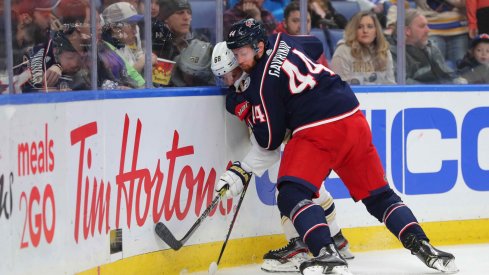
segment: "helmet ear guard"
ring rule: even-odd
[[[250,45],[255,52],[258,52],[258,43],[263,42],[267,45],[267,35],[265,30],[262,24],[251,17],[250,19],[244,19],[239,21],[232,26],[229,32],[226,42],[229,49],[235,49]]]

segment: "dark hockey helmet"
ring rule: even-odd
[[[259,22],[252,18],[241,20],[233,25],[230,30],[226,42],[229,49],[235,49],[240,48],[249,44],[257,53],[258,49],[258,42],[263,41],[266,45],[267,41],[267,35],[263,25]]]

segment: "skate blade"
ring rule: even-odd
[[[319,266],[312,266],[304,269],[302,274],[305,275],[320,275],[327,274],[346,275],[354,275],[349,270],[347,266],[336,266],[332,268]]]
[[[277,260],[267,259],[266,258],[261,266],[261,270],[268,272],[291,272],[295,273],[300,272],[300,271],[299,267],[301,263],[309,259],[304,257],[298,258],[300,257],[294,257],[283,263]]]
[[[261,268],[263,271],[270,272],[293,272],[295,273],[300,271],[298,267],[291,262],[288,262],[282,263],[277,260],[264,260],[263,265],[262,263]]]
[[[456,265],[454,259],[449,260],[446,264],[443,263],[443,259],[439,259],[434,262],[433,267],[434,268],[445,273],[449,274],[453,274],[458,272],[459,270]]]
[[[342,249],[340,250],[339,251],[339,252],[344,259],[349,260],[354,259],[355,256],[353,255],[349,249]]]

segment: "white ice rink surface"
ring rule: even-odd
[[[390,250],[355,253],[355,259],[349,261],[350,271],[355,275],[408,275],[431,274],[443,274],[427,267],[416,257],[408,251],[404,249]],[[456,263],[459,269],[458,275],[485,275],[489,274],[489,244],[477,244],[474,245],[440,246],[440,249],[454,254],[456,258]],[[216,274],[229,275],[259,275],[264,274],[273,275],[300,274],[298,273],[268,273],[261,270],[259,265],[249,265],[233,268],[220,268]],[[190,274],[194,275],[204,275],[208,272],[199,272]]]

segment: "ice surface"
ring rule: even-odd
[[[355,253],[355,259],[349,261],[350,271],[355,275],[409,275],[432,274],[444,274],[427,267],[416,257],[407,250],[403,249],[398,249],[394,250],[389,250]],[[459,269],[458,275],[480,275],[489,274],[489,243],[485,244],[464,245],[448,246],[441,246],[436,248],[455,254],[456,259],[456,263]],[[260,275],[264,274],[273,275],[289,275],[297,273],[268,273],[261,270],[259,265],[247,265],[234,268],[219,268],[216,275]],[[206,272],[189,273],[193,275],[203,275],[208,273]]]

